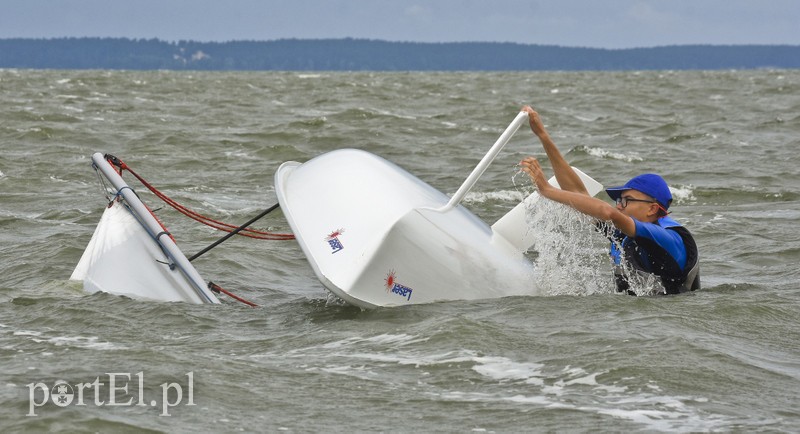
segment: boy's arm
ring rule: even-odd
[[[530,126],[533,132],[539,139],[549,159],[560,187],[563,190],[589,195],[583,182],[578,175],[566,161],[555,144],[550,137],[543,124],[539,115],[534,109],[529,106],[523,106],[522,111],[528,112]]]

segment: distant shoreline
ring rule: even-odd
[[[681,45],[644,48],[611,49],[486,42],[417,43],[359,39],[288,39],[265,41],[198,42],[194,41],[169,42],[156,39],[102,38],[52,38],[48,39],[15,38],[0,40],[0,68],[63,69],[202,70],[362,71],[553,71],[558,70],[581,71],[765,69],[800,69],[800,46],[786,45]]]

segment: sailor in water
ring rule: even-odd
[[[522,170],[529,174],[542,196],[567,205],[600,221],[597,227],[604,228],[611,239],[611,256],[615,264],[617,291],[636,295],[629,288],[628,277],[626,271],[652,274],[660,278],[665,294],[675,294],[700,288],[698,252],[696,244],[688,230],[668,216],[668,209],[672,201],[672,196],[667,184],[658,174],[642,174],[631,179],[623,186],[605,189],[609,196],[616,201],[616,207],[589,195],[581,179],[565,160],[545,129],[538,113],[526,105],[522,110],[528,112],[531,129],[541,142],[551,163],[557,180],[561,188],[555,188],[548,183],[539,163],[534,157],[527,157],[520,163]]]

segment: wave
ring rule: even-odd
[[[698,403],[709,402],[705,396],[685,396],[670,394],[655,381],[632,372],[623,376],[571,363],[565,366],[562,361],[520,360],[514,357],[466,348],[448,350],[422,347],[429,339],[411,334],[384,334],[372,336],[356,336],[289,351],[280,356],[302,361],[306,373],[322,373],[378,383],[387,382],[391,388],[404,388],[402,371],[411,374],[407,377],[414,387],[424,389],[427,396],[434,401],[465,403],[506,403],[525,409],[555,409],[613,416],[652,430],[672,430],[690,427],[694,430],[720,429],[735,423],[735,417],[709,416],[696,408]],[[279,355],[269,352],[250,356],[256,359],[273,360]],[[455,375],[460,381],[451,381]]]
[[[644,160],[636,153],[625,154],[625,153],[614,152],[601,148],[581,145],[576,147],[574,150],[584,152],[589,155],[605,159],[613,159],[628,162],[639,162]]]
[[[685,185],[687,186],[675,187],[669,186],[669,188],[672,194],[674,203],[683,203],[692,201],[696,200],[694,195],[695,187],[691,185]]]
[[[57,347],[62,346],[85,349],[96,350],[116,350],[127,349],[127,347],[100,340],[98,336],[54,336],[50,337],[44,336],[43,332],[26,330],[18,330],[11,333],[15,336],[27,337],[32,341],[38,344],[51,344]]]

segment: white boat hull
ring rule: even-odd
[[[348,302],[365,308],[425,303],[440,301],[490,298],[530,293],[533,267],[524,256],[524,209],[518,208],[509,219],[499,221],[496,232],[462,205],[448,206],[450,198],[389,161],[364,151],[343,149],[321,155],[305,163],[287,162],[280,166],[275,176],[275,186],[279,202],[299,244],[318,278],[329,291]]]

